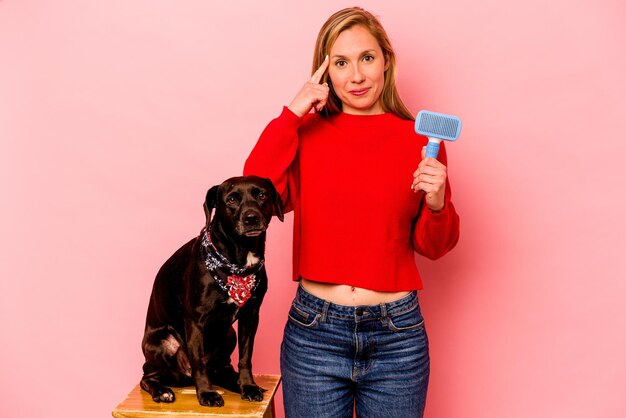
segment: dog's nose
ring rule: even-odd
[[[260,217],[258,213],[254,211],[248,211],[243,214],[243,220],[245,225],[247,226],[251,226],[258,225],[260,221]]]

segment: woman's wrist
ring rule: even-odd
[[[429,211],[430,209],[431,213],[436,214],[440,213],[444,210],[445,206],[445,202],[439,207],[434,208],[430,206],[429,207]]]

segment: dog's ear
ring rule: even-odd
[[[266,179],[269,184],[269,188],[270,188],[273,200],[274,215],[282,222],[284,221],[283,207],[283,203],[280,195],[275,188],[272,181],[268,178]]]
[[[217,207],[218,199],[218,190],[219,186],[212,186],[207,192],[204,204],[203,204],[206,220],[206,226],[208,227],[210,223],[211,219],[211,211]]]

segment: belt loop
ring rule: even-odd
[[[328,310],[329,308],[330,302],[326,301],[324,301],[324,305],[323,306],[320,320],[322,323],[326,322]]]
[[[385,303],[381,303],[380,305],[381,313],[381,319],[385,324],[387,321],[388,315],[387,311],[387,307]]]

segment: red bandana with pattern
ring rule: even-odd
[[[253,274],[245,277],[234,275],[228,276],[226,286],[228,289],[228,294],[237,304],[240,308],[252,295],[252,290],[256,282],[256,275]]]

